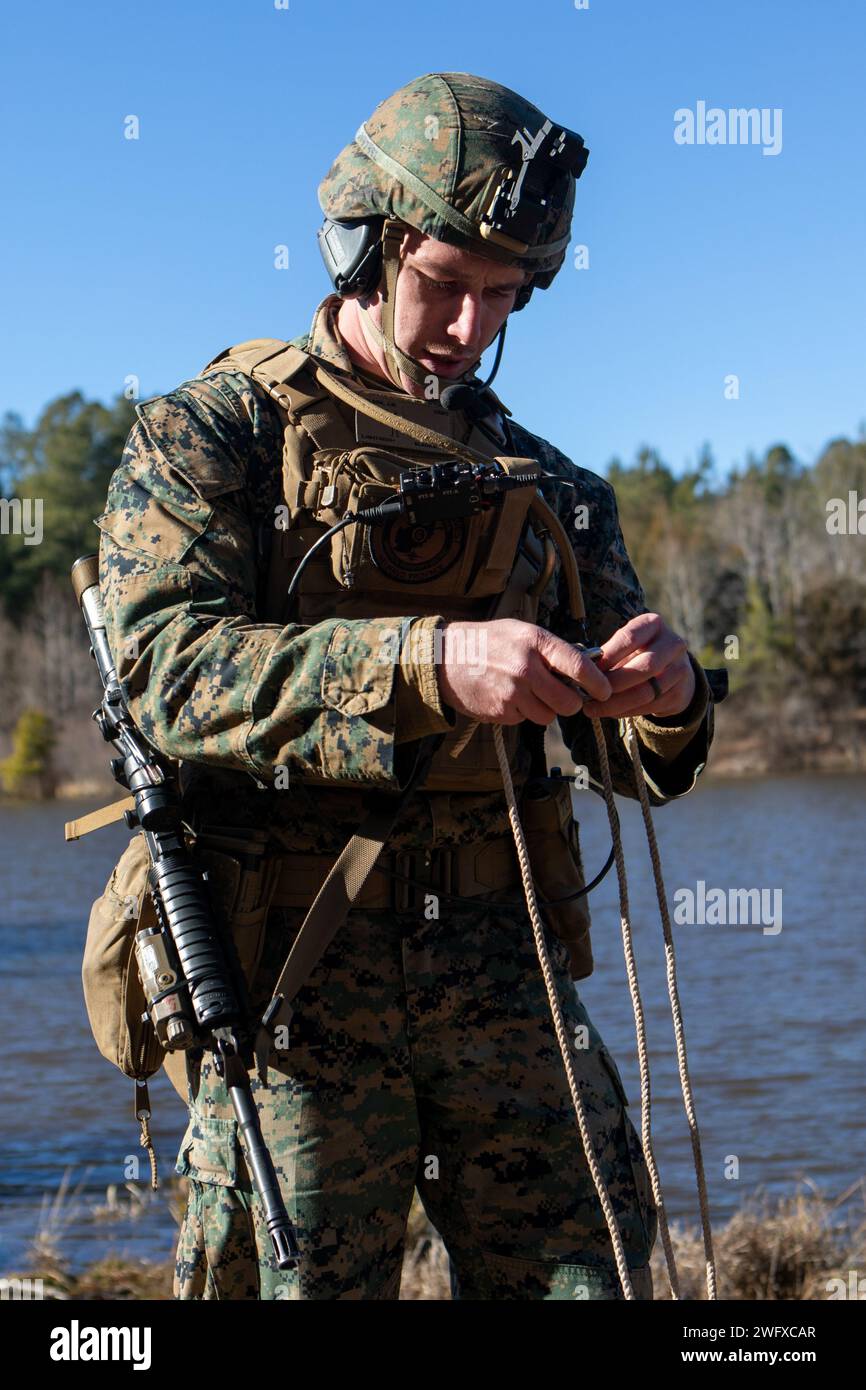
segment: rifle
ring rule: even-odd
[[[98,555],[90,554],[78,559],[70,572],[73,588],[86,624],[91,647],[103,687],[103,700],[92,716],[101,733],[118,755],[111,760],[112,775],[133,795],[134,807],[123,814],[128,828],[141,827],[151,863],[147,881],[159,925],[138,932],[135,949],[141,980],[156,1035],[167,1052],[205,1046],[213,1051],[216,1072],[224,1079],[235,1113],[255,1191],[262,1204],[278,1267],[287,1270],[301,1257],[296,1236],[281,1195],[273,1162],[264,1140],[244,1058],[243,1008],[232,978],[206,888],[205,876],[192,860],[184,838],[180,797],[174,778],[135,725],[127,709],[108,642],[98,581]]]

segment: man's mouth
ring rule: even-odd
[[[451,377],[461,375],[476,359],[472,356],[455,357],[429,353],[425,356],[418,357],[421,364],[429,367],[434,374]]]

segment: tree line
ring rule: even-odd
[[[708,449],[703,450],[696,466],[676,476],[654,450],[643,449],[629,467],[614,459],[606,474],[616,490],[626,543],[649,600],[688,641],[705,665],[726,666],[739,722],[760,730],[779,755],[791,754],[808,763],[808,749],[857,738],[858,717],[866,705],[866,436],[854,441],[834,439],[811,464],[796,460],[785,445],[777,445],[719,479]]]
[[[655,449],[643,448],[632,462],[576,460],[604,474],[615,487],[626,544],[651,608],[660,611],[706,665],[727,667],[735,700],[730,702],[735,720],[761,730],[781,754],[796,749],[801,739],[849,739],[866,704],[866,500],[866,438],[833,440],[815,461],[802,462],[781,444],[721,477],[706,447],[694,467],[675,473]],[[62,758],[64,721],[77,720],[96,696],[95,674],[87,660],[84,631],[68,582],[73,560],[99,542],[93,520],[103,509],[109,480],[135,418],[134,404],[120,395],[109,405],[87,400],[78,390],[49,402],[31,429],[13,412],[0,422],[0,496],[4,501],[0,542],[0,736],[8,740],[22,709],[40,709],[58,723]],[[11,502],[42,498],[41,536],[37,545],[14,529]],[[66,755],[74,763],[75,734],[68,733]]]

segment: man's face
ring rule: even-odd
[[[401,247],[401,266],[397,284],[394,334],[397,346],[441,378],[457,379],[472,365],[495,338],[513,306],[516,294],[526,277],[524,272],[437,240],[410,228]],[[403,378],[404,385],[414,395],[423,396],[424,388]],[[381,301],[370,307],[376,321],[381,325]]]

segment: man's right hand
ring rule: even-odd
[[[459,713],[483,723],[516,724],[525,719],[546,726],[559,715],[570,716],[580,712],[584,699],[560,677],[579,683],[595,701],[605,701],[611,693],[610,683],[592,661],[567,642],[540,627],[515,619],[499,619],[485,622],[454,621],[443,625],[442,657],[438,677],[441,699]]]

